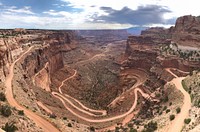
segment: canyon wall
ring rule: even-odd
[[[194,47],[200,48],[200,17],[190,16],[192,15],[188,15],[186,16],[185,16],[178,18],[176,22],[175,27],[172,27],[172,31],[173,37],[172,36],[173,41],[179,44],[180,45]]]
[[[194,69],[198,69],[200,64],[200,62],[198,61],[192,61],[188,59],[181,58],[180,56],[180,52],[182,49],[186,49],[181,52],[183,52],[186,50],[196,50],[196,52],[199,52],[200,48],[200,17],[196,17],[192,16],[188,15],[190,16],[184,16],[177,19],[175,26],[168,29],[163,28],[159,27],[151,28],[142,31],[140,36],[129,36],[127,42],[127,47],[125,52],[125,56],[127,59],[123,65],[127,67],[140,67],[148,70],[151,67],[156,64],[156,65],[160,65],[160,67],[165,68],[169,67],[176,68],[186,71],[190,71]],[[163,55],[162,52],[164,52],[161,47],[165,46],[170,47],[174,42],[178,47],[182,48],[176,53],[169,55]]]
[[[74,31],[66,31],[34,30],[23,30],[23,32],[19,31],[18,32],[14,30],[1,30],[2,35],[0,39],[0,72],[3,76],[0,77],[1,81],[3,81],[8,73],[9,64],[11,64],[20,54],[21,53],[27,49],[27,47],[34,46],[33,52],[27,55],[27,56],[22,63],[23,70],[27,73],[26,77],[27,76],[31,78],[42,69],[44,68],[46,63],[48,62],[48,67],[45,72],[41,72],[41,74],[45,74],[44,76],[48,76],[52,74],[56,71],[64,66],[63,59],[63,52],[65,52],[71,50],[75,48],[77,44],[75,40],[75,36],[76,36]],[[40,85],[45,85],[46,87],[46,84],[42,84]],[[51,77],[47,77],[45,78],[49,78]]]
[[[51,74],[58,70],[64,66],[63,59],[63,52],[66,52],[74,49],[75,48],[76,48],[75,36],[75,32],[73,31],[49,31],[42,34],[46,35],[42,37],[42,47],[41,47],[37,49],[25,58],[24,63],[22,64],[25,71],[27,71],[28,75],[31,77],[36,73],[40,71],[43,67],[44,68],[46,63],[48,62],[49,72]]]
[[[87,39],[87,41],[91,42],[95,39],[97,42],[102,43],[110,43],[114,41],[127,40],[129,34],[128,34],[127,30],[123,29],[119,30],[78,30],[76,31],[79,37],[84,38],[82,39]]]

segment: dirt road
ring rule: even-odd
[[[64,84],[64,82],[65,82],[70,79],[76,76],[77,72],[77,70],[74,70],[74,74],[71,76],[62,81],[61,85],[58,87],[60,88],[58,88],[60,93],[63,94],[61,88]]]
[[[51,132],[51,131],[55,132],[59,132],[59,130],[54,126],[46,120],[29,110],[28,110],[17,103],[13,96],[12,85],[12,81],[14,74],[14,65],[24,56],[29,53],[29,51],[34,47],[31,47],[17,59],[12,63],[10,67],[9,74],[6,78],[5,84],[6,88],[6,97],[9,104],[13,107],[14,107],[19,110],[23,110],[26,116],[30,118],[31,119],[46,132]]]
[[[191,109],[191,99],[189,93],[185,91],[182,85],[182,83],[181,83],[184,78],[185,77],[178,77],[180,78],[176,78],[172,80],[172,81],[175,85],[177,89],[181,91],[184,96],[183,104],[181,108],[181,112],[177,115],[175,119],[172,123],[171,127],[169,128],[168,132],[180,132],[182,128],[184,125],[184,119],[188,118],[189,114],[189,110]]]
[[[55,92],[52,92],[52,94],[56,94],[63,97],[68,102],[74,107],[78,109],[79,111],[79,108],[73,104],[70,100],[66,99],[69,98],[72,99],[79,104],[84,110],[85,108],[85,110],[81,111],[89,115],[94,116],[103,116],[107,115],[107,112],[104,110],[95,110],[87,107],[81,103],[81,102],[74,98],[66,94],[63,94],[61,87],[64,85],[64,82],[70,79],[71,79],[76,76],[77,72],[77,70],[74,70],[74,74],[71,76],[62,81],[61,85],[58,87],[60,94]],[[100,113],[102,114],[97,115],[90,113],[90,112]],[[64,96],[68,97],[66,98]],[[86,109],[87,111],[85,111]],[[88,111],[89,111],[90,111],[89,113]]]
[[[138,94],[137,94],[138,92],[142,94],[143,97],[147,98],[148,97],[149,99],[149,95],[148,95],[141,90],[142,89],[136,88],[134,90],[135,99],[134,102],[132,106],[129,110],[129,111],[123,114],[116,116],[108,118],[102,119],[91,119],[84,117],[83,116],[78,114],[73,110],[66,105],[64,100],[66,100],[66,98],[59,94],[55,92],[52,92],[53,96],[57,98],[63,103],[64,107],[74,115],[86,121],[96,123],[106,122],[122,118],[132,113],[133,111],[136,107],[138,98]],[[83,109],[78,108],[79,110],[80,111],[84,113],[85,113]]]
[[[182,80],[186,77],[179,77],[172,72],[171,71],[168,67],[167,71],[171,73],[173,75],[177,77],[175,78],[171,81],[171,82],[175,84],[176,88],[181,91],[181,92],[184,96],[183,104],[181,108],[181,112],[177,115],[175,119],[171,124],[171,125],[167,131],[170,132],[179,132],[181,131],[183,126],[184,126],[184,119],[188,117],[189,115],[189,111],[191,108],[191,99],[189,93],[185,91],[185,90],[182,85]]]

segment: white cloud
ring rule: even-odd
[[[17,7],[13,6],[10,7],[7,7],[7,9],[4,9],[6,13],[13,14],[13,13],[17,14],[21,13],[19,14],[26,14],[31,15],[36,14],[31,11],[31,7],[27,6],[23,7],[24,8],[17,9]]]
[[[127,7],[134,10],[139,6],[152,5],[156,5],[165,6],[172,10],[172,13],[168,13],[168,14],[164,16],[167,18],[177,17],[190,14],[195,16],[200,15],[199,1],[195,0],[90,0],[92,1],[86,0],[61,0],[68,3],[68,2],[72,3],[70,5],[78,8],[82,8],[86,10],[92,6],[95,6],[95,8],[98,12],[98,8],[101,7],[111,7],[116,10],[119,10],[126,6]]]
[[[125,24],[109,23],[104,20],[100,20],[93,23],[94,18],[104,15],[108,15],[110,13],[104,11],[99,8],[102,7],[110,7],[115,10],[120,10],[125,7],[127,7],[133,10],[137,10],[138,6],[153,5],[163,6],[167,8],[173,12],[166,12],[163,17],[166,19],[178,18],[177,17],[190,14],[195,16],[200,15],[200,8],[198,7],[197,0],[193,0],[187,1],[179,0],[173,1],[175,0],[89,0],[61,0],[67,3],[59,5],[58,3],[53,5],[57,7],[72,6],[74,8],[82,8],[81,12],[68,12],[64,10],[62,11],[57,11],[54,9],[47,11],[45,11],[41,14],[37,14],[32,11],[31,7],[27,7],[19,8],[13,6],[11,7],[6,7],[0,2],[1,9],[0,18],[0,28],[13,28],[17,27],[34,28],[42,28],[65,29],[87,29],[114,28],[112,29],[121,28],[125,28],[130,27],[136,25]],[[172,25],[153,24],[149,26],[170,26]]]

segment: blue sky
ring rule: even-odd
[[[185,15],[192,15],[196,16],[200,15],[200,9],[197,0],[193,0],[187,1],[179,0],[173,1],[175,0],[0,0],[0,28],[28,28],[51,29],[120,29],[132,27],[143,26],[161,26],[168,27],[174,24],[177,17]]]

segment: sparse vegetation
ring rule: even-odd
[[[163,98],[163,102],[168,102],[168,100],[169,100],[167,95]]]
[[[3,105],[2,107],[1,105],[0,111],[3,116],[8,117],[11,115],[12,111],[11,112],[11,107],[7,105]]]
[[[177,109],[176,107],[176,112],[177,114],[181,112],[181,108],[179,106]]]
[[[67,120],[67,117],[63,117],[63,120]]]
[[[18,129],[13,122],[11,123],[6,123],[5,126],[4,126],[1,128],[7,132],[15,132],[17,129],[18,131]]]
[[[184,89],[185,89],[188,93],[189,89],[186,84],[184,80],[182,80],[182,85]]]
[[[184,122],[185,124],[189,124],[191,121],[191,119],[189,118],[185,119]]]
[[[95,130],[95,129],[92,125],[90,128],[90,131],[94,132]]]
[[[170,115],[169,119],[170,117],[170,121],[171,121],[175,119],[175,115]]]
[[[155,132],[153,131],[157,130],[157,122],[150,121],[147,125],[144,126],[145,129],[141,132]]]
[[[164,112],[167,108],[167,106],[164,106],[163,109]]]
[[[68,123],[68,127],[72,127],[72,124],[70,123]]]
[[[55,120],[56,116],[55,114],[52,114],[51,113],[50,118],[54,118]]]
[[[133,126],[132,122],[131,124],[130,122],[128,125],[129,128],[132,128]]]
[[[24,115],[24,111],[23,110],[19,110],[18,113],[18,115]]]
[[[129,132],[137,132],[137,129],[131,128]]]
[[[5,95],[2,91],[0,94],[0,101],[5,101],[6,99]]]
[[[166,113],[169,113],[170,111],[170,109],[168,109],[167,108]]]

